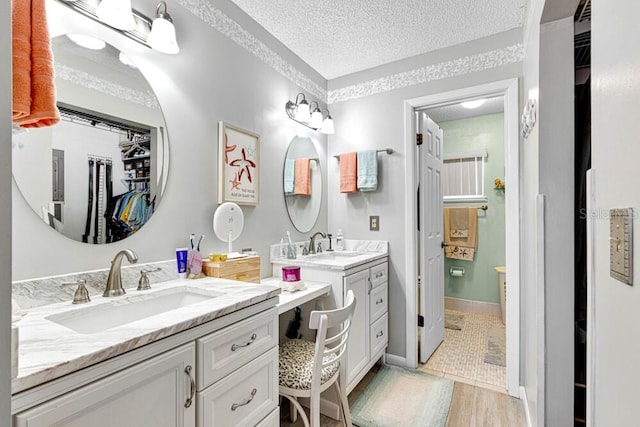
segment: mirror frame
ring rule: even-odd
[[[316,144],[310,137],[302,136],[295,136],[288,145],[283,164],[283,187],[282,192],[288,216],[292,224],[296,230],[302,233],[306,233],[312,230],[319,219],[322,205],[323,186],[322,169],[320,162],[319,153]],[[293,211],[296,208],[295,203],[300,196],[286,194],[284,190],[284,184],[286,161],[292,159],[301,158],[308,157],[315,160],[311,160],[310,164],[311,174],[311,195],[308,201],[313,205],[308,207],[315,210],[315,214],[312,210],[310,215],[314,215],[313,220],[309,220],[303,223],[297,218]],[[290,158],[290,154],[303,143],[309,145],[305,148],[313,149],[313,153],[309,152],[303,152],[301,156]]]
[[[157,214],[158,208],[167,189],[170,170],[170,137],[164,112],[156,88],[153,83],[154,79],[148,78],[156,75],[155,66],[145,56],[150,50],[116,32],[93,21],[68,7],[57,2],[52,2],[49,23],[49,30],[51,38],[72,33],[84,33],[103,40],[118,51],[122,52],[134,61],[142,78],[147,82],[148,88],[155,98],[158,104],[158,115],[161,120],[163,136],[163,157],[162,164],[158,166],[159,173],[158,184],[162,186],[162,190],[157,193],[153,214]],[[12,172],[12,177],[22,199],[32,212],[42,221],[43,217],[38,212],[34,210],[30,202],[25,198],[20,186]],[[66,236],[56,230],[52,230],[57,235],[73,241],[80,241],[75,238]],[[149,218],[140,228],[142,228],[149,222]],[[125,238],[133,237],[134,233]],[[126,124],[126,117],[122,120]]]

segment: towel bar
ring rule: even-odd
[[[376,150],[377,153],[384,152],[385,152],[390,155],[394,153],[394,150],[392,149],[388,148],[386,149],[382,149]],[[341,158],[340,157],[339,155],[334,155],[333,157],[337,159]]]

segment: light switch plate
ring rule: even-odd
[[[613,209],[609,210],[610,218],[610,276],[620,281],[629,285],[633,285],[633,235],[632,231],[633,221],[633,211],[631,207],[624,209]]]
[[[379,220],[379,216],[370,216],[370,231],[379,231],[379,225],[380,227]]]

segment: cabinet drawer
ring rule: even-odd
[[[246,364],[267,350],[277,345],[278,339],[278,321],[277,308],[273,308],[252,318],[242,321],[202,338],[197,339],[197,358],[198,362],[197,377],[197,387],[198,391],[202,390],[238,368]]]
[[[370,322],[372,323],[377,320],[383,314],[387,312],[388,308],[388,282],[383,284],[373,289],[373,290],[369,296],[370,310]]]
[[[388,315],[385,313],[382,317],[371,325],[370,332],[370,339],[371,357],[375,357],[377,353],[384,349],[387,345],[388,341]]]
[[[263,354],[254,360],[198,394],[197,401],[197,426],[202,427],[231,427],[254,426],[275,410],[278,404],[278,351],[277,347]]]
[[[384,263],[370,268],[370,277],[372,284],[374,288],[388,281],[388,263]]]
[[[275,410],[259,423],[256,427],[279,427],[280,425],[280,415],[279,408],[276,408]]]

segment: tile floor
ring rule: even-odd
[[[487,333],[491,325],[498,325],[505,329],[499,317],[451,310],[446,310],[446,313],[459,314],[464,316],[461,330],[445,329],[445,339],[426,364],[420,364],[419,369],[433,375],[443,376],[459,382],[506,393],[506,368],[484,362],[487,343]]]

